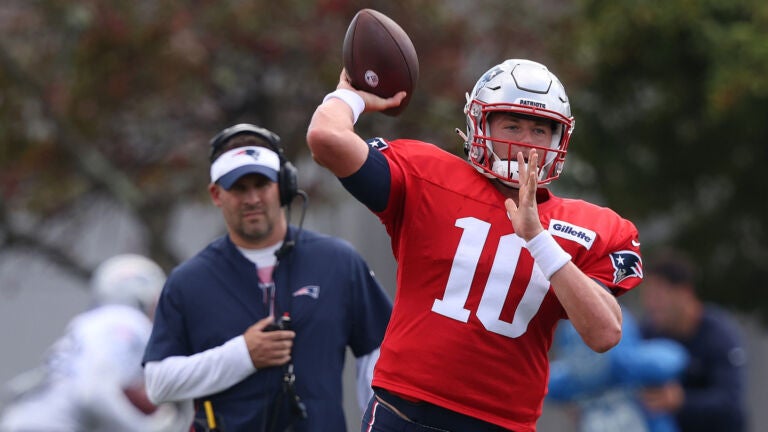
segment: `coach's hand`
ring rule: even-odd
[[[244,334],[246,343],[253,365],[258,369],[262,368],[282,365],[288,362],[290,358],[295,332],[288,330],[278,330],[265,332],[264,330],[269,324],[273,323],[274,318],[270,316],[259,321],[248,328]]]

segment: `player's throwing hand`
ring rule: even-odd
[[[381,97],[365,91],[356,89],[352,86],[349,76],[346,69],[342,69],[337,89],[341,89],[353,91],[357,93],[361,97],[364,102],[364,108],[363,112],[376,112],[388,109],[399,107],[407,95],[405,91],[401,91],[388,98]]]

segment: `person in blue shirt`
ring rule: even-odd
[[[720,307],[702,301],[696,291],[696,285],[699,281],[696,267],[690,257],[680,251],[666,250],[656,254],[646,267],[646,279],[640,292],[645,314],[642,329],[646,338],[666,337],[675,340],[683,345],[690,357],[690,361],[679,382],[647,390],[643,394],[645,403],[656,408],[673,411],[681,432],[742,432],[747,430],[746,407],[746,352],[740,329],[733,316]]]
[[[655,387],[675,381],[687,364],[688,356],[684,348],[674,341],[663,339],[643,340],[637,323],[631,312],[623,307],[622,339],[618,345],[603,354],[595,353],[582,342],[570,322],[564,320],[558,325],[553,352],[556,358],[551,362],[547,401],[560,404],[573,404],[577,408],[579,432],[678,432],[673,416],[663,411],[649,409],[641,399],[641,390],[649,386]]]
[[[363,406],[372,393],[369,382],[393,304],[362,257],[346,241],[289,224],[290,202],[300,194],[306,204],[306,195],[296,187],[296,169],[286,160],[276,134],[252,124],[239,124],[223,130],[211,140],[211,181],[208,189],[213,203],[220,208],[228,232],[171,272],[162,291],[151,336],[144,357],[147,393],[153,402],[194,399],[196,408],[195,430],[244,431],[344,432],[347,428],[342,405],[342,377],[347,347],[356,356],[358,369],[358,399]]]

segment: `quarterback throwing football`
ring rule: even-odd
[[[398,268],[395,306],[372,381],[375,393],[362,420],[363,431],[534,431],[542,409],[548,377],[548,354],[557,320],[568,318],[586,344],[596,352],[605,352],[621,340],[621,311],[615,297],[637,286],[643,278],[637,227],[610,209],[579,200],[559,198],[544,186],[560,176],[574,124],[567,95],[559,79],[540,63],[511,58],[484,73],[467,96],[466,112],[465,160],[428,143],[406,139],[388,140],[376,138],[366,141],[354,132],[354,123],[361,112],[378,112],[398,105],[405,96],[404,91],[386,99],[352,88],[343,70],[336,91],[328,95],[313,115],[306,138],[315,160],[338,177],[349,192],[378,216],[388,231]]]

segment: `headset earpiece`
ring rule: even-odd
[[[298,189],[297,170],[293,164],[285,159],[282,154],[282,150],[278,153],[281,157],[281,168],[278,177],[278,184],[281,206],[286,206],[290,204],[297,194]]]

